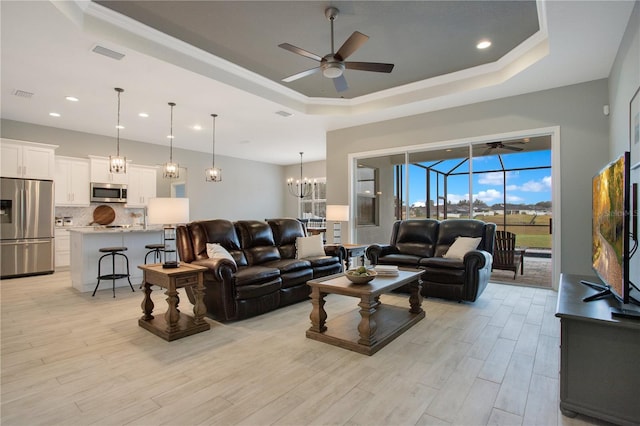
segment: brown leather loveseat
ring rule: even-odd
[[[368,247],[366,254],[372,265],[395,265],[422,269],[426,272],[422,275],[423,283],[421,292],[423,296],[451,299],[459,301],[475,301],[487,286],[491,273],[492,258],[496,228],[495,224],[472,219],[452,219],[440,221],[431,219],[396,220],[392,228],[390,244],[386,245],[373,244]],[[478,245],[471,249],[449,250],[461,236],[458,247],[462,247],[464,243]]]
[[[296,219],[283,218],[264,221],[244,220],[233,222],[222,219],[198,221],[177,227],[178,249],[181,261],[206,266],[204,302],[207,308],[207,315],[214,319],[222,321],[237,320],[261,314],[308,298],[310,289],[306,282],[312,279],[341,272],[344,249],[338,245],[324,246],[324,252],[301,259],[296,259],[296,238],[307,236],[303,224]],[[209,258],[207,245],[219,244],[230,254],[230,258],[220,257]],[[190,300],[194,295],[188,293]]]

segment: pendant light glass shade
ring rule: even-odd
[[[221,169],[215,167],[215,121],[218,114],[211,114],[213,120],[212,153],[212,167],[205,170],[205,176],[207,182],[218,182],[222,181],[222,173]]]
[[[121,127],[120,122],[120,95],[124,90],[120,88],[113,89],[117,92],[118,101],[117,106],[117,123],[116,127],[117,131],[117,136],[116,155],[109,156],[109,172],[116,174],[122,174],[126,173],[126,157],[120,156],[119,149],[120,141],[119,135]]]
[[[173,131],[173,109],[176,104],[172,102],[167,103],[171,107],[170,132],[169,136],[170,140],[170,155],[169,162],[165,163],[163,167],[163,178],[175,179],[179,177],[179,165],[173,162],[172,152],[173,138],[174,140]]]

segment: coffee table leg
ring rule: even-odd
[[[148,321],[154,319],[154,317],[152,314],[154,308],[154,304],[150,296],[151,292],[152,292],[151,288],[151,284],[145,281],[144,286],[144,297],[141,306],[143,314],[142,320]]]
[[[409,284],[410,290],[410,295],[409,299],[410,305],[410,312],[416,314],[423,312],[421,305],[423,298],[420,292],[421,288],[422,280],[419,279]]]
[[[360,337],[357,343],[364,345],[371,346],[376,343],[375,333],[377,329],[377,323],[375,318],[376,316],[377,308],[380,304],[377,298],[370,298],[370,296],[363,295],[359,304],[360,308],[361,321],[358,326],[358,330]]]
[[[310,330],[316,332],[323,332],[327,329],[325,325],[327,317],[326,311],[324,310],[324,306],[325,302],[324,298],[326,294],[321,292],[318,288],[314,287],[313,286],[311,294],[312,310],[310,315],[311,325]]]

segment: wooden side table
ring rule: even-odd
[[[350,269],[350,258],[355,257],[361,257],[363,267],[365,264],[365,255],[368,245],[358,244],[352,244],[346,243],[341,245],[346,249],[347,254],[346,261],[346,270]]]
[[[206,309],[203,299],[204,293],[204,273],[207,268],[189,264],[181,263],[178,268],[165,269],[159,264],[142,265],[138,266],[143,272],[144,298],[141,304],[143,315],[138,322],[139,326],[168,341],[175,340],[210,329],[210,324],[204,320]],[[168,309],[162,316],[154,317],[153,312],[154,304],[151,298],[151,288],[154,284],[166,290]],[[195,302],[193,310],[193,317],[180,312],[178,308],[179,301],[178,288],[193,287]]]

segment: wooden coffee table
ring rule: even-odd
[[[402,269],[397,276],[378,276],[367,284],[353,284],[342,273],[307,282],[311,289],[312,311],[310,317],[312,326],[306,331],[306,337],[368,355],[374,354],[410,327],[426,316],[421,306],[422,300],[420,293],[422,270]],[[325,309],[325,296],[331,293],[360,298],[359,308],[328,321]],[[404,285],[408,285],[412,289],[409,299],[410,309],[381,304],[379,300],[380,296]]]

